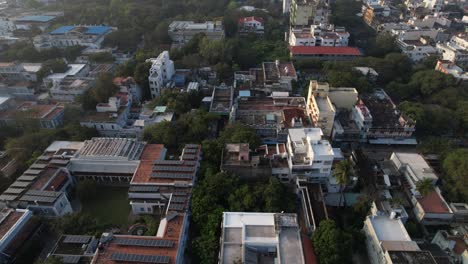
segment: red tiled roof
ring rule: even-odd
[[[46,188],[43,190],[48,191],[60,191],[63,186],[67,181],[68,179],[67,174],[63,171],[62,171],[51,181],[50,181]]]
[[[303,249],[304,253],[305,261],[306,264],[316,264],[318,263],[317,258],[315,254],[312,242],[310,238],[303,234],[301,235],[302,239]]]
[[[8,215],[0,224],[0,239],[2,239],[5,234],[16,224],[19,219],[23,216],[24,212],[12,211],[8,214]]]
[[[419,203],[425,212],[426,213],[450,213],[450,211],[445,202],[438,192],[434,190],[422,198],[417,199]]]
[[[243,23],[247,22],[256,21],[261,22],[263,25],[264,21],[263,18],[259,17],[256,17],[253,16],[249,17],[244,17],[239,19],[238,22],[239,23]]]
[[[294,55],[298,54],[305,55],[317,55],[321,54],[326,55],[343,55],[362,56],[361,52],[358,48],[354,47],[339,47],[317,46],[290,46],[289,48],[290,52]]]

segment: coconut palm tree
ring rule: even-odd
[[[432,183],[432,180],[428,178],[426,178],[422,180],[417,182],[416,185],[416,189],[423,197],[427,195],[434,190],[434,187]]]
[[[344,201],[343,205],[347,204],[346,203],[343,192],[345,188],[349,182],[350,176],[353,172],[353,168],[351,162],[348,160],[343,160],[335,165],[333,172],[334,177],[335,177],[338,184],[340,184],[340,197],[339,206],[341,206],[341,201],[344,197]]]

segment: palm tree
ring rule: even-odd
[[[353,168],[351,162],[348,160],[343,160],[336,164],[333,171],[333,175],[336,179],[337,183],[340,184],[340,197],[339,206],[341,206],[341,199],[344,198],[344,197],[343,192],[345,188],[349,182],[350,176],[353,172]],[[344,199],[344,201],[343,205],[347,204],[345,199]]]
[[[432,183],[432,180],[428,178],[426,178],[422,180],[417,182],[416,185],[416,189],[420,194],[420,195],[424,197],[434,190],[434,187]]]

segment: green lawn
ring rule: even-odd
[[[89,214],[97,219],[101,223],[120,227],[125,229],[128,225],[128,218],[130,210],[129,200],[127,199],[128,187],[99,186],[97,195],[94,199],[82,203],[82,212]]]

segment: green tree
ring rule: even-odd
[[[92,180],[84,180],[77,183],[76,190],[77,196],[79,197],[80,201],[88,201],[93,199],[97,196],[98,188],[96,182]]]
[[[325,220],[320,223],[318,227],[313,234],[312,240],[313,238],[314,248],[316,253],[320,264],[337,264],[346,263],[347,257],[344,253],[346,248],[344,242],[343,235],[342,231],[338,228],[333,220]]]
[[[162,122],[154,124],[145,129],[143,135],[143,139],[150,143],[154,143],[163,144],[167,147],[177,147],[178,145],[177,136],[177,132],[175,126],[171,122],[167,121],[162,121]]]
[[[333,170],[333,174],[336,179],[337,182],[340,186],[340,199],[339,204],[341,207],[341,199],[344,198],[344,202],[343,205],[346,206],[346,200],[344,196],[343,192],[348,184],[349,184],[350,177],[353,173],[353,169],[352,165],[350,161],[346,159],[346,160],[341,161],[334,166]]]
[[[427,178],[421,180],[416,183],[416,190],[424,197],[426,196],[434,190],[434,187],[431,179]]]
[[[111,63],[115,60],[110,52],[98,52],[100,53],[96,53],[89,56],[89,60],[92,62],[97,63]]]
[[[443,161],[442,166],[443,164],[444,176],[443,178],[446,183],[446,187],[448,190],[451,200],[456,201],[468,201],[468,173],[467,175],[468,167],[468,149],[458,149],[449,153]]]
[[[37,72],[37,77],[39,81],[41,80],[48,75],[54,73],[63,73],[67,71],[68,70],[68,66],[63,59],[50,59],[52,60],[48,60],[43,63],[41,69]]]
[[[51,257],[47,257],[46,260],[38,262],[40,263],[38,264],[63,264],[62,258],[61,258],[57,256],[49,256]]]
[[[95,86],[91,89],[91,93],[95,100],[100,103],[105,103],[108,101],[109,97],[113,96],[118,90],[118,88],[113,82],[113,76],[110,74],[101,74],[97,79]]]

